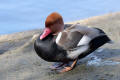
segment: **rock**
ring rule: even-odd
[[[97,27],[103,29],[107,34],[115,43],[113,44],[107,44],[102,47],[91,54],[93,55],[87,56],[87,57],[80,60],[78,66],[77,64],[76,68],[71,71],[62,74],[58,74],[53,71],[47,68],[53,63],[47,62],[38,57],[33,48],[33,45],[35,40],[39,35],[42,31],[42,29],[40,30],[34,30],[30,31],[20,32],[14,34],[2,35],[0,37],[0,53],[2,53],[0,56],[0,80],[119,80],[120,78],[119,72],[120,72],[120,48],[120,12],[116,13],[112,13],[101,16],[98,16],[90,18],[83,20],[73,22],[65,25],[67,28],[67,26],[71,26],[72,23],[79,23],[82,25],[86,25],[90,27]],[[98,65],[94,63],[94,65],[87,65],[87,64],[90,60],[94,60],[98,58],[92,58],[92,56],[96,56],[100,59],[100,63],[97,67],[96,65]],[[113,62],[117,62],[119,64],[111,65],[112,60]],[[107,63],[107,64],[104,63],[108,62]]]

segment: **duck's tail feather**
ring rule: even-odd
[[[106,38],[107,38],[107,42],[105,43],[113,44],[115,42],[113,41],[105,34]]]
[[[106,43],[113,44],[114,44],[114,41],[111,40]]]
[[[107,42],[105,43],[113,44],[114,43],[105,33],[106,39],[107,37]]]
[[[107,43],[113,44],[114,43],[106,34],[102,29],[96,28],[94,29],[96,29],[100,32],[98,33],[101,33],[105,35],[106,35],[107,41],[108,39]]]
[[[79,55],[79,59],[83,58],[88,55],[94,51],[98,48],[105,44],[106,43],[111,42],[110,38],[106,35],[102,35],[100,36],[99,36],[95,38],[92,40],[91,41],[89,44],[89,49],[85,51],[87,52],[82,53],[84,54]]]

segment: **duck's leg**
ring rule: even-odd
[[[62,69],[57,72],[61,72],[60,73],[66,72],[72,70],[75,66],[78,60],[77,58],[76,60],[74,60],[72,64],[69,66],[65,67]]]

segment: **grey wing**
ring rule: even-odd
[[[83,36],[80,32],[76,31],[72,32],[67,32],[63,31],[62,33],[61,31],[56,39],[56,43],[60,46],[64,48],[66,50],[67,50],[77,47],[77,45]]]

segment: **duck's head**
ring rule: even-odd
[[[55,35],[64,29],[64,22],[62,17],[59,13],[55,12],[51,13],[51,14],[47,16],[45,23],[45,28],[42,35],[40,37],[41,40],[48,36],[50,34]]]

